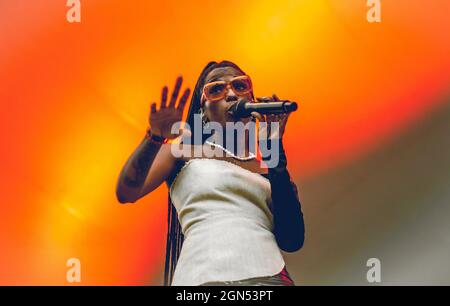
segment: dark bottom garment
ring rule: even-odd
[[[288,272],[285,266],[278,274],[271,276],[250,278],[236,281],[227,281],[207,282],[200,285],[201,286],[295,286],[295,285]]]

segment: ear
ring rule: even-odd
[[[203,107],[206,100],[206,97],[203,92],[200,100],[200,104],[202,108]]]

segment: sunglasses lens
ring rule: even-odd
[[[238,94],[242,93],[246,93],[251,90],[251,86],[248,80],[244,79],[240,79],[238,80],[234,80],[231,84],[232,87],[234,92]]]
[[[209,99],[217,99],[221,97],[225,89],[226,85],[224,84],[215,84],[207,88],[207,94]]]

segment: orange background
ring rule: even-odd
[[[66,259],[73,257],[79,258],[82,266],[82,284],[128,285],[160,284],[165,249],[167,190],[165,186],[133,205],[120,206],[115,198],[115,184],[122,165],[144,135],[150,103],[159,100],[162,85],[172,87],[177,75],[184,75],[186,86],[193,87],[201,71],[209,60],[232,60],[252,77],[257,97],[277,93],[280,98],[299,101],[299,110],[290,117],[285,138],[291,175],[298,183],[318,177],[334,168],[360,158],[386,144],[445,101],[450,82],[450,25],[449,21],[450,1],[382,0],[382,23],[366,22],[367,7],[364,0],[230,1],[81,1],[81,23],[67,23],[65,1],[45,0],[33,1],[17,0],[0,3],[0,88],[2,149],[0,162],[1,178],[0,284],[66,284]]]

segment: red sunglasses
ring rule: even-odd
[[[239,96],[245,95],[252,91],[253,87],[252,88],[252,83],[250,77],[246,75],[240,76],[235,77],[229,81],[217,81],[209,83],[203,86],[202,103],[206,99],[210,101],[218,101],[223,99],[226,95],[228,88],[231,88],[234,93]]]

